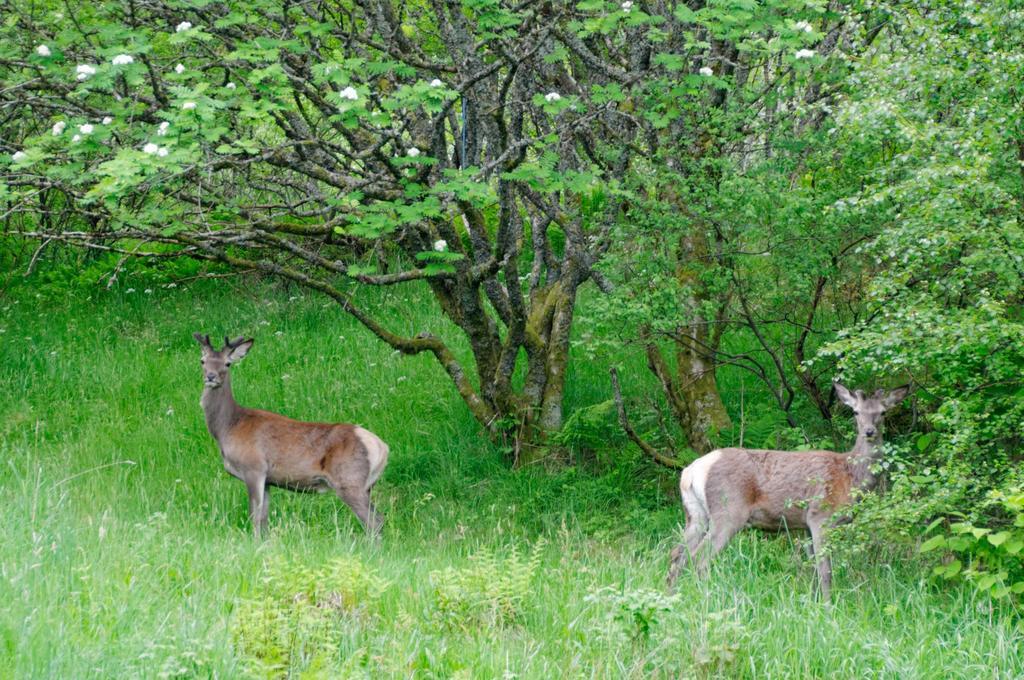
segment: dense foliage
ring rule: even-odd
[[[993,590],[988,574],[1019,574],[1020,554],[990,541],[1015,521],[989,494],[1015,498],[1023,481],[1024,369],[1024,10],[1018,2],[747,0],[555,3],[484,0],[414,2],[242,3],[115,2],[89,5],[9,1],[0,34],[0,198],[9,242],[39,244],[27,268],[35,270],[56,242],[112,253],[115,276],[128,256],[156,262],[183,257],[295,282],[326,295],[378,338],[404,354],[433,354],[478,425],[507,439],[520,463],[546,451],[521,442],[592,448],[614,443],[612,393],[563,419],[570,350],[641,380],[620,358],[641,351],[652,383],[617,400],[633,439],[660,464],[677,467],[720,444],[794,448],[842,447],[850,428],[829,387],[837,376],[866,388],[913,381],[915,402],[889,422],[888,491],[859,505],[845,545],[856,551],[880,544],[914,547],[926,530],[955,532],[946,544]],[[662,603],[637,595],[640,604],[615,600],[643,639]],[[368,286],[430,291],[440,310],[432,319],[414,316],[415,294],[367,295]],[[743,392],[723,395],[724,382]]]

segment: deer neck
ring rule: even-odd
[[[874,442],[869,441],[864,435],[858,433],[858,437],[853,448],[848,454],[851,466],[854,486],[866,491],[871,490],[878,484],[878,477],[871,469],[881,460],[883,452],[882,439],[880,435]]]
[[[212,388],[208,386],[204,387],[200,403],[204,411],[207,425],[210,432],[219,442],[239,418],[241,408],[234,399],[230,383],[230,376],[226,376],[220,387]]]

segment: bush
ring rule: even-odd
[[[339,558],[324,566],[314,567],[293,563],[280,563],[272,565],[263,581],[263,593],[238,602],[232,622],[232,635],[236,649],[249,673],[263,677],[284,677],[289,670],[303,667],[314,671],[335,665],[339,638],[343,624],[369,614],[387,587],[387,583],[355,558]]]
[[[442,625],[467,630],[481,626],[502,626],[510,624],[521,618],[540,562],[540,552],[545,542],[539,539],[526,560],[514,546],[507,557],[501,558],[491,550],[485,549],[470,558],[470,565],[457,569],[451,567],[429,574],[433,584],[438,618]]]
[[[948,580],[961,580],[973,584],[979,591],[998,599],[1011,599],[1020,603],[1024,597],[1024,489],[1017,488],[1007,492],[995,491],[990,494],[990,504],[1001,509],[1005,516],[1003,524],[988,527],[978,526],[969,521],[953,523],[947,533],[933,536],[920,547],[921,553],[945,548],[952,558],[934,568],[933,575]],[[934,530],[942,524],[938,519],[930,528]]]
[[[662,614],[671,612],[680,600],[679,595],[667,595],[662,591],[642,588],[629,590],[605,587],[585,597],[585,601],[607,609],[608,616],[625,635],[634,642],[645,644],[649,641],[653,630],[657,625]]]

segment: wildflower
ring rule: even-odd
[[[228,89],[232,89],[232,90],[236,88],[236,84],[233,82],[229,82],[224,86]]]
[[[51,52],[48,46],[44,44],[40,44],[34,49],[39,56],[46,57],[51,56]]]
[[[631,10],[633,3],[631,0],[626,0],[621,3],[621,7],[622,11],[628,14]]]
[[[165,136],[167,133],[170,124],[167,120],[160,123],[157,132],[157,136]]]
[[[135,289],[133,288],[128,288],[126,291],[126,293],[134,293],[135,291]]]
[[[86,123],[79,126],[79,130],[81,134],[86,135],[91,134],[94,129],[94,125]]]
[[[112,59],[112,65],[125,65],[133,63],[134,59],[131,55],[127,54],[119,54]]]
[[[102,124],[105,125],[109,125],[113,122],[113,118],[109,116],[107,116],[102,119]]]
[[[178,74],[182,74],[186,70],[184,65],[180,63],[179,63],[175,66],[174,71]]]
[[[144,290],[145,295],[146,294],[152,294],[152,289],[148,288]]]
[[[165,157],[168,155],[169,151],[167,147],[159,147],[156,154],[160,157]],[[151,290],[147,290],[146,292],[151,294]]]
[[[813,33],[813,28],[809,22],[805,21],[798,21],[794,26],[794,28],[800,31],[807,33]]]
[[[556,92],[550,92],[544,96],[545,101],[549,102],[555,102],[561,100],[561,95]]]
[[[58,136],[62,133],[66,126],[66,121],[59,121],[53,125],[52,130],[52,136]]]
[[[153,154],[157,153],[159,148],[157,144],[150,142],[145,145],[142,149],[144,153],[149,154]]]
[[[185,110],[194,110],[196,107],[196,103],[192,101],[187,101],[182,104],[182,109]]]
[[[430,82],[430,86],[435,88],[440,87],[443,85],[442,81],[439,79],[435,78]]]
[[[341,98],[350,100],[354,101],[358,99],[358,92],[353,86],[348,86],[342,90],[339,94]]]
[[[28,156],[22,151],[16,151],[12,156],[12,161],[19,162],[25,159]]]
[[[420,151],[417,147],[412,147],[407,151],[407,155],[414,158],[420,155]]]
[[[443,252],[447,250],[447,242],[442,239],[437,241],[433,245],[434,250],[438,252]]]
[[[72,138],[71,142],[75,143],[79,142],[81,139],[81,135],[77,134],[75,134]]]
[[[179,33],[192,29],[192,24],[187,21],[183,21],[176,26],[175,31]]]
[[[815,51],[810,49],[802,49],[797,51],[794,55],[796,59],[804,59],[811,58],[815,56]]]
[[[94,66],[87,64],[79,64],[76,68],[76,76],[77,80],[82,81],[86,80],[87,78],[96,73],[96,69]]]
[[[709,77],[713,75],[713,69],[707,66],[703,66],[699,70],[700,75]]]

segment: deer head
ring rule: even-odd
[[[861,390],[851,391],[837,381],[834,385],[838,398],[853,410],[859,438],[863,438],[868,442],[873,444],[880,440],[883,420],[885,412],[903,400],[909,392],[911,386],[905,385],[891,390],[879,389],[869,397]]]
[[[202,356],[201,361],[204,383],[207,388],[215,389],[221,387],[227,379],[230,366],[244,357],[252,346],[254,341],[240,336],[233,341],[225,336],[225,347],[219,351],[213,348],[209,336],[194,332],[193,336],[202,348]]]

